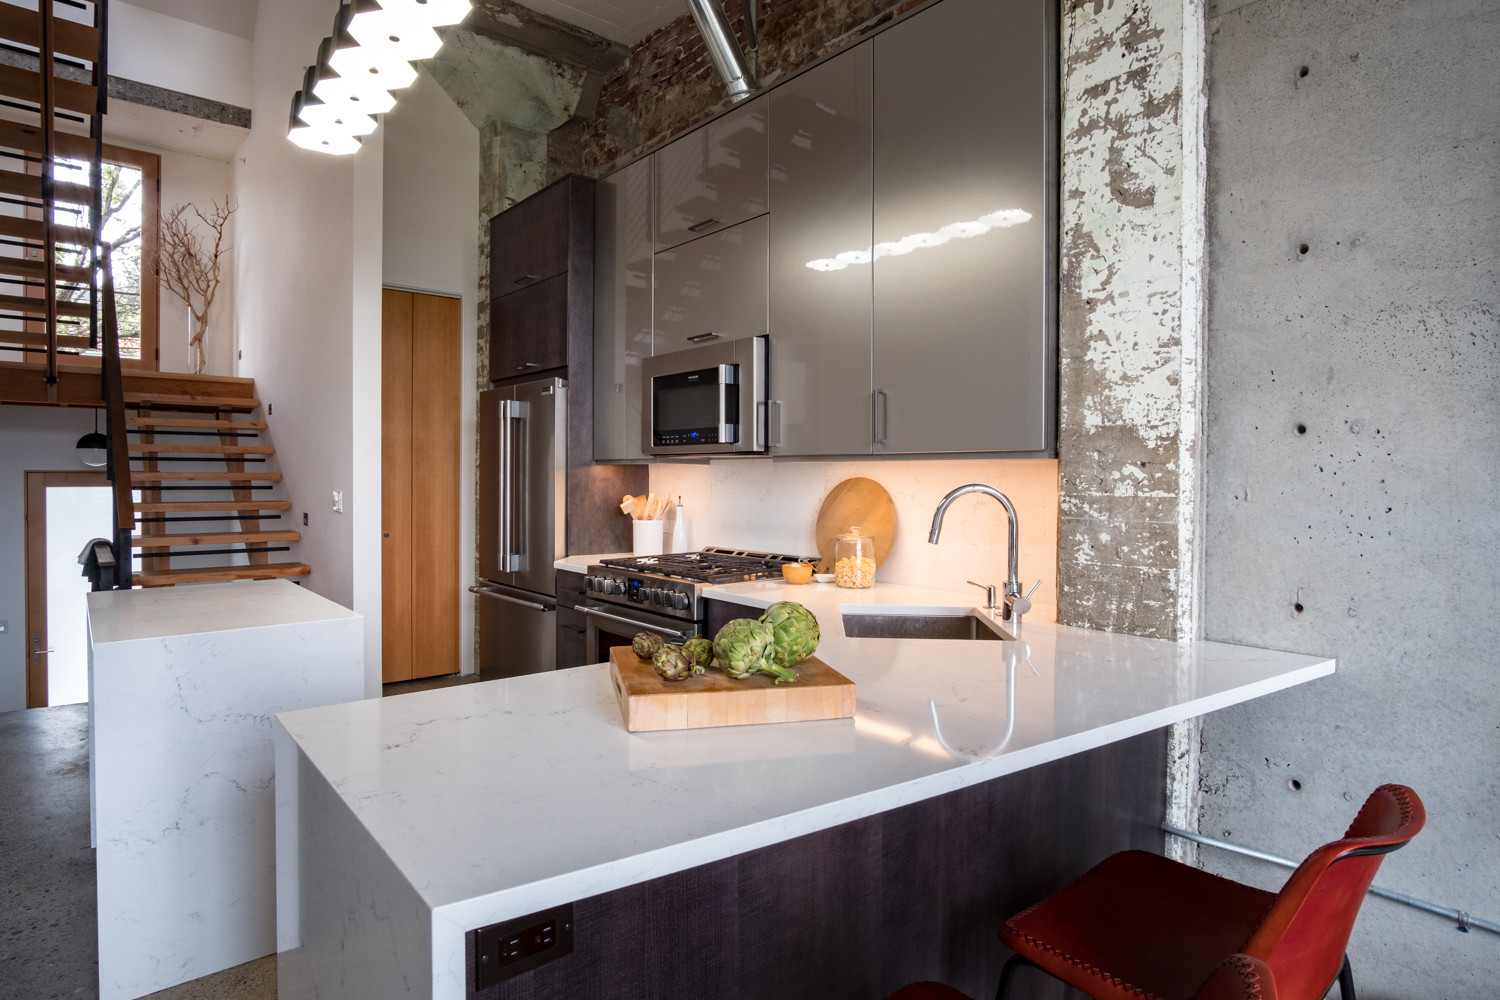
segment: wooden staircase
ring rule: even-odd
[[[248,579],[306,577],[311,569],[302,562],[271,561],[271,556],[300,541],[300,533],[278,522],[292,510],[290,502],[265,496],[283,480],[280,473],[247,467],[269,463],[275,448],[259,442],[267,423],[240,417],[260,407],[251,380],[204,379],[199,393],[133,391],[127,380],[123,396],[127,410],[131,485],[139,492],[133,506],[138,532],[131,541],[142,562],[132,581],[142,587]]]

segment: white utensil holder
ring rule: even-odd
[[[664,548],[664,520],[632,520],[633,542],[633,554],[637,556],[662,555]]]

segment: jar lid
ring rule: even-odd
[[[863,535],[861,526],[855,525],[850,528],[848,532],[837,536],[839,538],[867,538],[872,536]]]

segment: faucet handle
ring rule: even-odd
[[[970,580],[969,584],[983,589],[986,593],[986,610],[994,611],[996,607],[996,589],[994,585],[983,584]]]

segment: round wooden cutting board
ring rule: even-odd
[[[877,567],[884,564],[894,542],[896,523],[895,505],[889,493],[878,483],[868,478],[856,477],[839,482],[825,498],[816,521],[815,536],[820,558],[819,572],[833,572],[835,536],[846,533],[854,526],[860,526],[862,533],[873,537]]]

